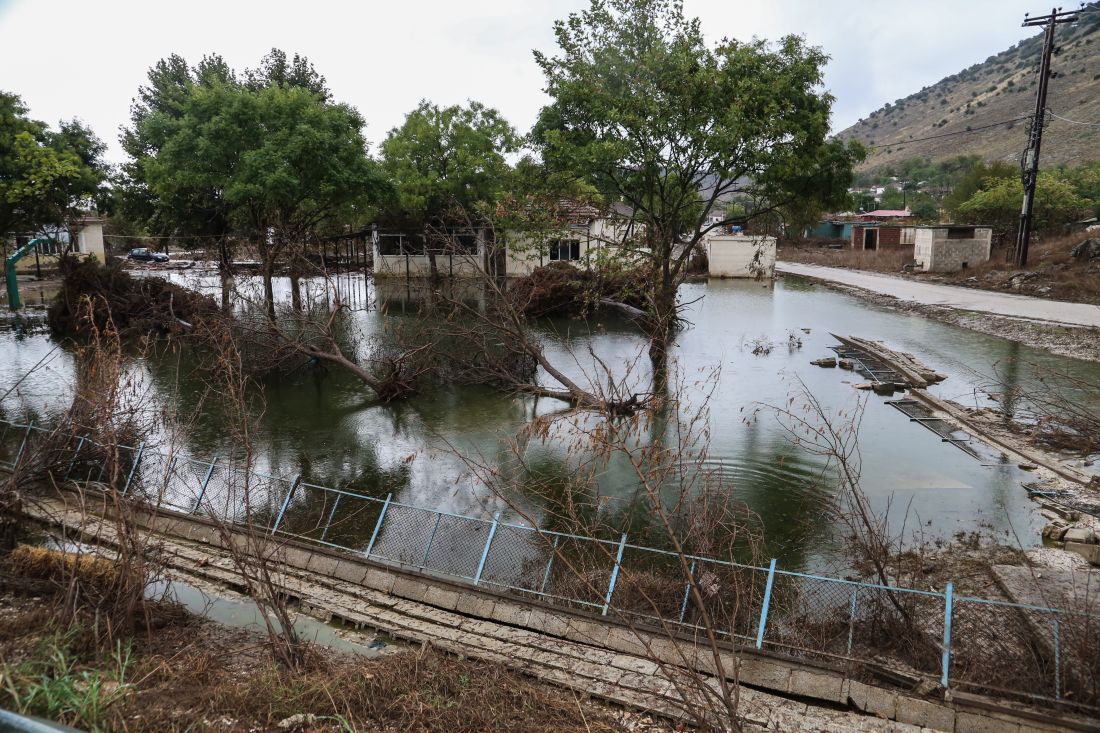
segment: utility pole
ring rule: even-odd
[[[1049,15],[1031,18],[1026,13],[1022,27],[1046,26],[1034,112],[1031,118],[1028,145],[1022,161],[1022,177],[1024,195],[1016,241],[1015,258],[1018,267],[1026,267],[1028,251],[1041,144],[1046,112],[1046,102],[1049,79],[1056,75],[1050,71],[1050,64],[1054,49],[1055,26],[1060,24],[1077,21],[1077,11],[1062,12],[1060,8],[1054,8]]]

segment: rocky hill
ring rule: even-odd
[[[1042,45],[1042,32],[1006,50],[903,99],[890,103],[841,133],[840,138],[859,140],[873,147],[861,169],[869,172],[912,157],[928,157],[934,161],[961,155],[979,155],[988,160],[1018,160],[1026,144],[1026,120],[1019,120],[1033,111]],[[1100,1],[1087,5],[1076,24],[1058,26],[1055,46],[1061,50],[1052,60],[1052,68],[1058,75],[1050,81],[1047,106],[1054,114],[1043,137],[1042,166],[1071,165],[1100,159],[1100,72]]]

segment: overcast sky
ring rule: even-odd
[[[78,116],[110,144],[110,160],[119,162],[118,127],[127,121],[129,103],[153,63],[175,51],[194,64],[204,53],[219,52],[237,70],[254,65],[273,46],[307,55],[327,79],[336,99],[355,105],[368,121],[367,138],[376,143],[423,97],[444,105],[475,99],[499,109],[520,131],[527,131],[544,101],[541,76],[530,50],[554,51],[553,21],[587,5],[587,0],[369,0],[361,2],[204,0],[171,3],[154,0],[86,1],[0,0],[0,89],[21,95],[35,118],[51,123]],[[1032,0],[927,0],[905,4],[814,0],[684,0],[686,14],[699,16],[709,40],[802,34],[833,57],[826,70],[826,87],[835,95],[833,129],[841,130],[888,101],[894,101],[1005,48],[1035,31],[1019,27],[1024,13],[1043,9]]]

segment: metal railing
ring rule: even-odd
[[[65,466],[63,481],[103,481],[110,473],[123,494],[138,494],[159,506],[246,524],[260,531],[360,554],[371,560],[429,572],[482,587],[690,633],[702,631],[704,622],[745,644],[797,656],[879,665],[883,659],[895,659],[946,688],[953,686],[1054,702],[1068,702],[1094,710],[1100,695],[1100,614],[956,595],[950,582],[943,591],[896,587],[780,569],[773,559],[767,568],[633,544],[626,536],[597,538],[544,529],[502,519],[468,516],[400,503],[390,495],[379,497],[242,468],[226,457],[196,458],[177,452],[161,452],[145,446],[105,445],[86,437],[0,420],[0,465],[14,471],[39,438],[52,435],[50,465]]]

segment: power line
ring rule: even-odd
[[[964,130],[943,133],[926,137],[907,140],[897,142],[866,146],[872,149],[876,149],[892,147],[899,147],[904,145],[952,136],[961,135],[978,132],[987,129],[1028,119],[1030,115],[1025,115],[1019,117],[975,127],[971,126]]]
[[[1070,119],[1057,114],[1052,111],[1048,110],[1048,112],[1052,117],[1063,121],[1069,123],[1089,127],[1100,128],[1100,123],[1084,122]]]

